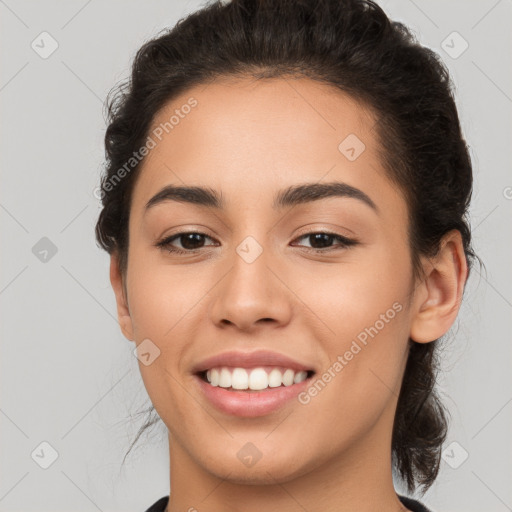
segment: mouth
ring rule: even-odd
[[[210,386],[222,388],[234,392],[257,393],[283,387],[287,388],[310,379],[315,375],[315,370],[302,370],[298,371],[290,368],[280,367],[261,366],[256,368],[226,367],[218,367],[196,372],[197,377]]]
[[[252,418],[268,415],[281,409],[286,406],[293,407],[302,406],[299,400],[292,400],[309,387],[316,372],[312,370],[294,370],[290,368],[261,366],[252,368],[228,367],[223,366],[196,372],[195,377],[201,393],[208,403],[224,414],[237,417]]]

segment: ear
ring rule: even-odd
[[[113,252],[111,255],[110,264],[110,279],[112,287],[114,291],[117,305],[117,309],[118,319],[122,333],[129,341],[134,341],[132,320],[130,315],[125,284],[119,268],[119,259],[117,253]]]
[[[424,279],[416,290],[414,298],[414,314],[412,319],[410,337],[414,342],[425,343],[438,339],[448,331],[454,322],[460,308],[464,288],[468,274],[467,264],[460,232],[456,230],[452,230],[443,237],[438,254],[433,258],[427,260],[424,265],[425,275]]]

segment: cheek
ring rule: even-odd
[[[197,279],[198,271],[191,266],[166,266],[161,262],[152,261],[147,258],[141,258],[139,266],[135,261],[130,271],[130,312],[137,340],[149,337],[167,343],[172,340],[172,346],[179,346],[175,336],[183,326],[182,322],[186,319],[187,315],[194,315],[196,308],[200,308],[202,299],[206,296],[209,286],[206,278]]]
[[[357,311],[350,317],[348,312],[339,318],[336,328],[336,338],[326,346],[329,356],[329,361],[323,372],[317,375],[303,397],[305,419],[315,417],[323,417],[323,422],[310,425],[310,438],[316,440],[314,450],[320,453],[328,447],[332,450],[345,450],[365,437],[383,416],[388,416],[388,421],[392,421],[400,389],[400,385],[407,352],[407,313],[400,303],[396,302],[376,309],[383,317]],[[326,428],[326,425],[337,425],[336,429]]]
[[[404,311],[410,286],[411,272],[408,253],[406,247],[380,243],[368,250],[364,249],[338,263],[326,265],[318,265],[310,271],[293,272],[287,278],[294,283],[294,291],[308,307],[303,309],[310,325],[326,328],[326,338],[332,341],[337,348],[342,348],[347,341],[353,339],[361,332],[377,323],[383,314],[387,316],[383,320],[390,320],[394,323],[395,316],[402,322],[405,315],[395,315],[396,310],[392,309],[394,303],[399,303]],[[299,274],[300,278],[292,277]],[[386,330],[389,330],[386,322]]]
[[[353,432],[358,431],[358,422],[370,425],[382,411],[385,406],[398,395],[401,376],[406,357],[410,319],[407,312],[408,294],[410,287],[410,269],[408,252],[405,248],[401,251],[396,249],[385,248],[366,261],[362,258],[345,266],[340,265],[337,271],[318,275],[308,294],[305,285],[301,291],[307,302],[322,321],[315,320],[315,325],[327,325],[329,329],[324,337],[324,346],[328,356],[328,362],[323,374],[317,376],[320,381],[316,387],[318,399],[313,397],[310,404],[318,414],[330,414],[330,421],[340,421],[341,417],[344,424],[353,423]]]

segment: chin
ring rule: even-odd
[[[308,464],[307,461],[298,461],[296,456],[290,455],[289,457],[281,456],[272,451],[268,452],[272,455],[266,456],[262,454],[260,459],[255,462],[244,464],[240,459],[236,450],[230,456],[226,456],[224,451],[212,464],[212,458],[207,461],[202,461],[201,464],[205,470],[219,478],[236,484],[249,485],[268,485],[283,484],[303,475],[314,469],[312,464]]]

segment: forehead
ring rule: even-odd
[[[252,147],[256,151],[292,148],[298,153],[302,142],[319,144],[319,138],[326,135],[326,146],[332,146],[333,139],[340,139],[355,131],[369,146],[373,144],[375,118],[370,109],[338,89],[307,78],[278,78],[258,80],[247,78],[223,78],[209,84],[193,87],[169,102],[155,116],[150,132],[163,127],[174,117],[173,127],[168,127],[162,138],[172,138],[175,144],[182,142],[196,145],[196,153],[201,151],[202,146],[207,147],[211,156],[213,148],[222,144],[242,145],[246,153]],[[190,140],[194,134],[200,134],[201,140]],[[195,106],[187,107],[193,98]]]
[[[378,156],[377,135],[374,130],[376,119],[372,111],[342,91],[307,78],[279,78],[259,80],[237,78],[220,80],[191,88],[165,105],[156,115],[148,134],[154,138],[155,146],[144,159],[134,192],[132,204],[140,209],[143,202],[165,185],[203,185],[222,191],[229,201],[240,201],[242,197],[268,198],[269,207],[271,199],[270,189],[279,189],[298,182],[342,181],[372,194],[382,195],[382,187],[390,185]]]

